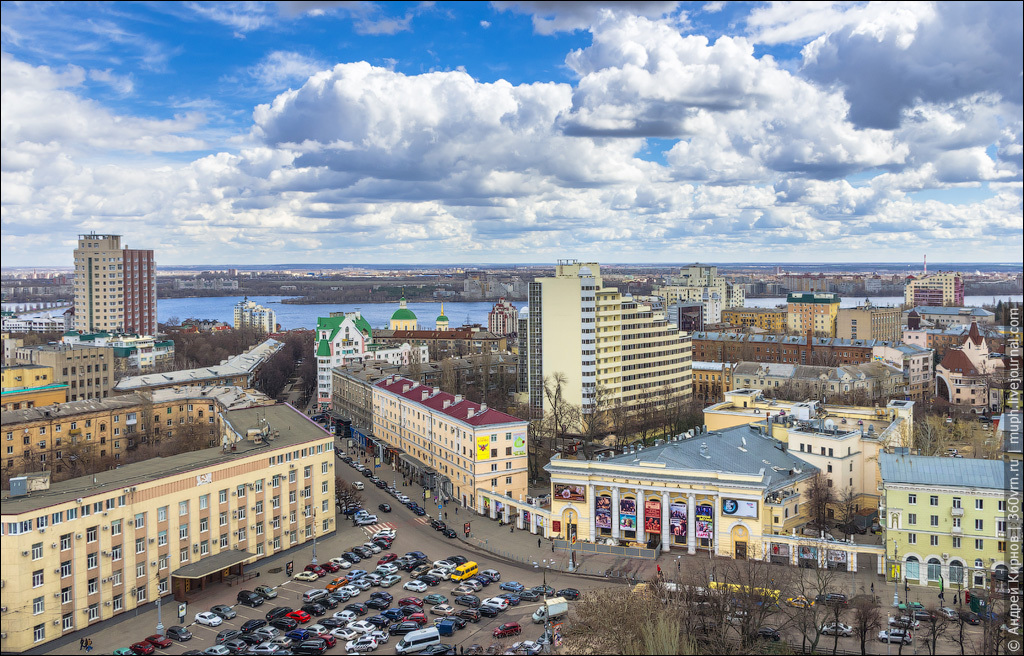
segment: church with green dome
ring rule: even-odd
[[[400,300],[400,308],[394,312],[390,320],[390,330],[418,330],[417,318],[415,314],[407,308],[407,301],[403,294]]]

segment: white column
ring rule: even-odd
[[[720,555],[720,533],[719,528],[721,497],[717,493],[714,497],[714,501],[712,523],[712,534],[714,537],[714,552],[716,556]]]
[[[848,562],[850,566],[850,570],[853,572],[857,572],[857,556],[856,552],[849,552],[848,557]]]
[[[596,507],[595,486],[592,484],[588,484],[588,492],[587,499],[589,515],[589,540],[596,543],[597,539],[596,526]]]
[[[696,543],[695,508],[696,498],[694,493],[689,493],[687,500],[687,550],[688,554],[692,555],[696,553]]]
[[[669,492],[662,492],[662,535],[661,539],[662,545],[662,550],[665,554],[670,551],[671,547],[670,520],[671,520],[669,504]]]
[[[881,576],[885,574],[885,555],[876,559],[877,567],[877,574]]]
[[[612,489],[612,536],[615,540],[620,538],[619,506],[620,501],[619,492],[619,488],[615,485]]]

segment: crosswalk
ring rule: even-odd
[[[367,536],[369,538],[379,531],[385,529],[397,529],[396,525],[391,522],[382,522],[374,524],[360,527]]]

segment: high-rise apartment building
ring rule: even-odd
[[[502,296],[488,314],[488,331],[497,335],[509,335],[517,331],[518,310]]]
[[[551,408],[544,390],[545,382],[557,373],[564,376],[561,393],[564,400],[587,414],[622,403],[628,408],[636,408],[645,400],[661,399],[668,395],[684,397],[692,393],[690,335],[678,331],[676,325],[668,321],[663,311],[656,311],[613,288],[603,286],[598,264],[564,260],[558,263],[554,276],[536,279],[529,287],[527,357],[530,411],[538,415]]]
[[[263,333],[271,333],[276,331],[276,313],[272,309],[264,307],[246,297],[234,306],[234,329],[251,328]]]
[[[694,264],[681,270],[679,275],[669,279],[669,284],[658,289],[655,293],[663,297],[666,306],[682,302],[704,302],[715,293],[723,308],[743,307],[745,301],[745,291],[742,285],[735,285],[726,281],[725,277],[719,275],[717,267],[698,264]],[[705,322],[715,322],[708,318],[708,312],[705,312]]]
[[[915,306],[947,306],[962,307],[964,303],[964,286],[962,274],[955,272],[941,272],[936,274],[908,280],[905,287],[905,304]]]
[[[122,249],[120,235],[79,234],[78,245],[74,252],[75,273],[74,284],[74,329],[83,332],[130,332],[149,335],[156,333],[156,297],[155,264],[153,250]]]
[[[123,249],[124,310],[124,332],[142,335],[155,335],[157,331],[157,311],[156,266],[153,250],[127,249]]]

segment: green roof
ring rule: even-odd
[[[447,322],[449,321],[448,317],[442,314],[437,317],[436,321],[441,322]]]
[[[415,314],[410,310],[406,308],[400,308],[394,312],[391,318],[392,321],[411,320],[415,321],[417,318]]]
[[[316,351],[316,356],[321,357],[329,357],[331,354],[330,348],[330,344],[329,340],[318,340],[318,343]]]
[[[316,357],[328,357],[331,355],[330,344],[337,336],[343,324],[348,317],[346,316],[336,316],[332,317],[318,317],[317,324],[318,338],[317,336]],[[353,320],[356,330],[364,334],[368,337],[372,335],[372,329],[368,321],[360,315],[359,317]],[[319,339],[319,331],[331,331],[326,339]]]

